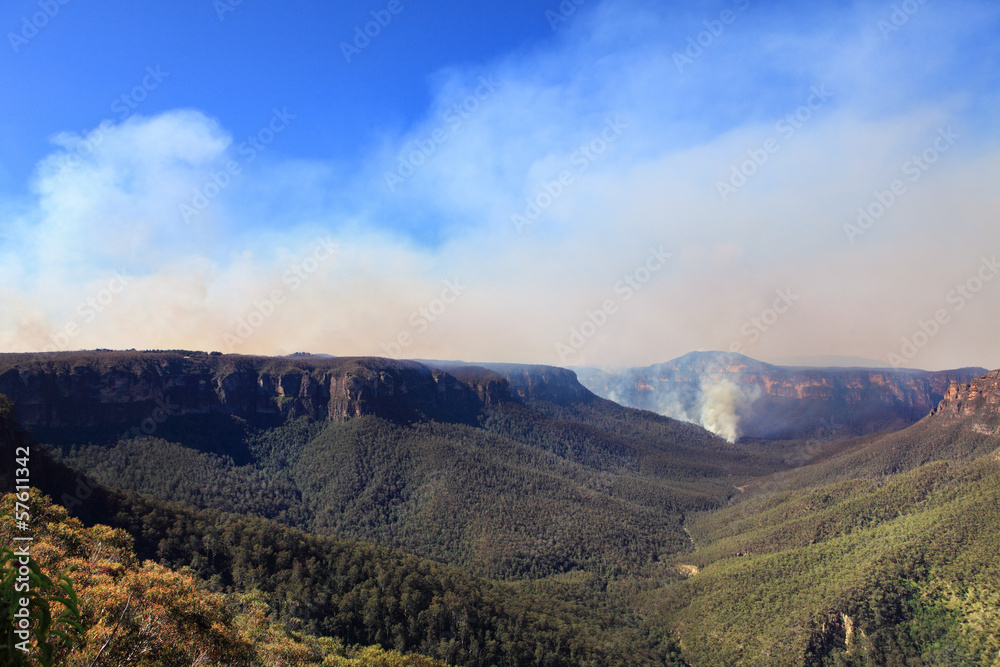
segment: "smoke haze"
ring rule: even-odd
[[[889,7],[862,5],[784,9],[750,5],[709,49],[679,69],[675,56],[717,11],[683,13],[632,1],[589,3],[550,40],[486,64],[454,66],[429,81],[427,114],[400,129],[386,128],[381,141],[359,158],[304,159],[281,151],[282,133],[251,159],[220,117],[189,107],[54,135],[49,156],[39,163],[29,192],[0,199],[0,348],[12,351],[95,348],[182,348],[275,354],[298,352],[568,364],[645,365],[699,349],[739,350],[758,359],[811,354],[856,355],[885,361],[893,353],[911,367],[1000,366],[994,331],[1000,318],[1000,280],[990,271],[1000,253],[996,73],[957,45],[979,45],[1000,11],[994,3],[925,4],[901,31],[884,40],[877,24]],[[752,399],[722,381],[659,411],[696,421],[729,440],[739,436],[738,411]],[[385,178],[439,127],[448,138],[400,183]],[[858,235],[849,229],[896,179],[906,190]],[[768,157],[732,193],[718,187],[763,149]],[[472,95],[480,101],[457,127],[446,120],[448,108]],[[935,155],[927,169],[906,172],[912,156]],[[647,263],[652,248],[671,257],[654,271]],[[582,333],[566,359],[557,352],[575,330]],[[529,225],[518,225],[533,204],[548,203]]]

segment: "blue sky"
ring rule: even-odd
[[[444,68],[494,61],[513,50],[553,36],[543,15],[549,5],[541,2],[516,2],[475,9],[440,2],[400,3],[404,8],[375,40],[375,45],[348,65],[338,44],[353,40],[353,28],[371,20],[370,11],[384,11],[386,3],[357,2],[325,3],[314,2],[215,4],[210,0],[134,3],[129,2],[79,3],[75,0],[59,7],[58,13],[26,44],[7,49],[0,64],[5,88],[17,95],[5,95],[2,109],[5,124],[12,132],[5,135],[5,190],[23,189],[32,166],[48,152],[47,138],[56,131],[88,129],[117,114],[110,109],[112,102],[141,82],[146,66],[160,66],[170,77],[135,110],[148,116],[178,108],[196,108],[223,122],[234,137],[255,131],[274,105],[290,107],[305,121],[283,139],[281,149],[291,157],[359,159],[381,131],[403,129],[423,112],[432,99],[428,81]],[[1,15],[5,32],[20,33],[22,19],[41,11],[36,2],[6,2]]]
[[[542,1],[461,5],[420,0],[327,3],[213,0],[83,3],[8,1],[0,12],[0,301],[0,348],[12,350],[181,347],[275,354],[297,351],[575,364],[652,364],[697,349],[735,349],[765,360],[800,354],[857,355],[908,366],[1000,365],[991,330],[1000,319],[1000,276],[992,280],[992,254],[1000,251],[997,191],[998,7],[988,2],[839,3]]]

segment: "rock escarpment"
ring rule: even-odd
[[[949,387],[933,413],[940,418],[950,418],[974,416],[985,420],[994,421],[1000,418],[1000,370],[994,370],[969,382],[953,382]]]
[[[489,368],[466,364],[441,364],[441,368],[429,364],[376,357],[323,357],[308,355],[274,357],[210,354],[183,351],[147,352],[88,351],[32,354],[0,354],[0,392],[13,402],[20,424],[35,429],[125,428],[151,420],[162,423],[167,418],[230,415],[254,424],[275,424],[291,417],[306,416],[319,421],[342,421],[352,417],[375,415],[399,421],[430,420],[475,423],[483,409],[506,400],[542,400],[570,402],[594,398],[571,371],[552,367],[509,364]]]
[[[986,372],[984,368],[966,368],[944,371],[927,371],[900,369],[791,367],[768,364],[734,353],[700,352],[688,354],[666,363],[611,372],[577,368],[581,383],[597,394],[629,406],[697,421],[709,395],[722,384],[737,392],[731,408],[742,436],[770,438],[850,436],[900,429],[917,422],[933,410],[953,382],[968,382]]]
[[[157,413],[172,416],[224,414],[239,417],[252,423],[305,415],[317,420],[334,421],[370,414],[402,419],[443,419],[463,422],[474,418],[482,404],[473,388],[444,371],[413,362],[371,358],[277,358],[166,352],[91,352],[85,353],[15,354],[0,355],[0,393],[11,398],[19,419],[24,426],[53,428],[114,425],[137,423]]]

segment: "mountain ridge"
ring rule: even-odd
[[[209,354],[188,351],[88,352],[0,354],[0,390],[17,406],[19,422],[28,427],[98,426],[103,422],[143,422],[158,411],[168,416],[224,414],[269,424],[304,415],[319,421],[338,421],[364,415],[377,415],[406,422],[427,418],[472,423],[481,407],[506,399],[590,400],[592,393],[580,384],[574,372],[551,366],[508,364],[443,364],[435,366],[415,361],[370,357],[321,357],[313,354],[278,357]]]
[[[752,481],[727,508],[695,514],[686,525],[697,548],[675,558],[675,567],[689,576],[646,595],[646,609],[674,631],[690,665],[766,664],[795,666],[832,665],[1000,665],[1000,625],[997,550],[1000,546],[1000,410],[1000,371],[994,370],[967,383],[954,382],[936,410],[905,430],[848,440],[848,448],[805,466]]]
[[[730,435],[772,439],[809,437],[836,431],[839,438],[901,429],[917,421],[933,410],[953,381],[967,382],[987,372],[977,367],[938,371],[900,369],[787,367],[769,364],[732,352],[693,352],[664,363],[609,372],[598,369],[574,367],[581,383],[596,394],[626,405],[697,423],[719,434],[721,426],[728,426]],[[720,423],[719,414],[727,415],[728,422]]]
[[[21,423],[29,427],[97,426],[128,421],[139,424],[156,414],[160,422],[164,416],[226,414],[256,422],[277,423],[290,417],[305,416],[321,421],[337,421],[368,414],[378,414],[406,421],[426,417],[463,421],[472,420],[480,405],[473,388],[445,372],[415,362],[390,360],[378,357],[325,358],[317,357],[265,357],[234,355],[208,355],[196,352],[99,352],[81,353],[0,355],[0,391],[14,401]]]

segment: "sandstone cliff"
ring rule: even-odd
[[[26,426],[51,428],[132,424],[163,416],[225,414],[240,417],[252,423],[305,415],[318,420],[336,421],[369,413],[401,419],[444,419],[463,422],[474,418],[482,404],[476,390],[448,373],[418,363],[377,358],[328,358],[312,357],[278,358],[167,352],[78,352],[68,353],[0,355],[0,394],[6,394],[15,405],[19,421]],[[484,387],[482,391],[503,391],[498,387]]]
[[[730,398],[729,405],[723,407],[732,411],[742,436],[770,438],[850,436],[904,428],[922,418],[933,410],[953,382],[968,382],[984,373],[986,369],[970,368],[934,372],[900,369],[786,367],[767,364],[738,354],[706,352],[689,354],[666,363],[611,372],[577,368],[581,382],[595,393],[630,406],[699,422],[708,401],[718,395]],[[720,387],[732,387],[729,393],[714,391]]]
[[[995,421],[1000,419],[1000,370],[993,370],[983,376],[974,379],[969,382],[952,382],[932,414],[944,419],[958,417],[974,416],[985,421]]]

